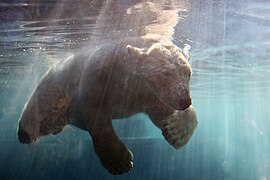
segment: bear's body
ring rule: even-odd
[[[85,50],[78,54],[65,60],[49,70],[33,93],[24,110],[20,120],[18,133],[19,139],[22,143],[32,143],[40,136],[60,133],[66,124],[71,124],[88,131],[92,137],[95,149],[103,165],[113,174],[121,174],[129,171],[133,168],[132,158],[132,154],[122,142],[118,138],[113,129],[111,120],[117,118],[125,118],[139,112],[143,112],[147,113],[155,125],[161,129],[166,140],[172,145],[177,148],[187,143],[196,128],[197,120],[195,112],[191,106],[191,100],[189,92],[189,81],[191,73],[191,69],[186,58],[185,52],[170,42],[158,37],[144,36],[143,37],[127,38],[117,41],[107,43],[96,47],[90,50]]]

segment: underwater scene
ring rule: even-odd
[[[0,180],[27,179],[70,179],[74,180],[91,179],[195,180],[270,180],[270,174],[270,12],[270,0],[114,0],[50,0],[0,0],[0,167]],[[105,43],[113,47],[127,39],[129,43],[123,44],[128,48],[138,36],[148,37],[148,35],[160,37],[179,47],[184,63],[188,62],[192,70],[189,87],[192,105],[196,111],[198,124],[188,142],[178,149],[167,143],[167,138],[155,122],[152,122],[149,114],[143,112],[130,114],[124,118],[120,117],[113,120],[112,125],[119,139],[132,151],[133,157],[132,163],[133,167],[130,172],[115,176],[109,169],[113,165],[100,160],[92,139],[88,132],[84,131],[81,124],[70,123],[54,135],[41,134],[41,128],[33,143],[27,144],[33,138],[18,137],[19,122],[32,94],[43,78],[48,76],[47,70],[57,67],[55,71],[63,71],[72,57],[80,58],[82,53],[98,52],[109,47]],[[66,79],[75,82],[78,74],[88,73],[81,70],[88,65],[74,60],[79,69],[69,70]],[[141,59],[155,47],[150,47],[146,53],[143,48],[135,47],[128,53],[139,52]],[[74,113],[79,117],[83,116],[80,110],[86,106],[74,103],[71,109],[79,109]],[[167,85],[163,93],[173,94],[173,87]],[[106,99],[103,88],[100,88],[100,99]],[[36,117],[36,111],[30,108],[29,117]],[[138,90],[136,78],[131,88]],[[106,107],[100,106],[98,112],[104,113]],[[177,79],[171,72],[166,78]],[[54,100],[60,101],[57,93],[52,96]],[[127,104],[125,108],[135,106],[136,102]],[[69,85],[80,90],[78,83]],[[103,134],[103,129],[98,126],[98,134]],[[124,92],[113,90],[115,96]],[[62,78],[54,84],[61,86]],[[98,56],[105,57],[107,52],[102,53]],[[111,82],[116,88],[118,81]],[[186,48],[191,54],[185,54]],[[109,56],[113,56],[119,51],[111,51],[115,54]],[[110,139],[112,134],[108,134],[107,138]],[[158,76],[157,81],[163,81]]]

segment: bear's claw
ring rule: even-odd
[[[102,164],[111,174],[118,175],[130,172],[133,168],[133,155],[131,151],[121,142],[114,142],[114,144],[109,144],[111,145],[106,144],[105,147],[103,143],[103,147],[98,147],[100,146],[95,147],[96,152],[99,156],[100,160]]]
[[[175,111],[175,113],[167,117],[163,122],[162,134],[170,145],[177,149],[181,147],[187,143],[191,137],[197,125],[198,124],[195,110],[191,107],[190,107],[183,111]]]

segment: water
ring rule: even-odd
[[[94,152],[91,140],[88,133],[71,126],[67,126],[62,133],[56,136],[42,137],[38,143],[31,145],[23,145],[18,142],[16,133],[18,120],[24,105],[32,91],[48,68],[56,62],[69,56],[90,44],[101,43],[106,40],[143,33],[137,26],[142,22],[135,21],[134,17],[145,19],[144,26],[148,26],[154,29],[159,27],[152,20],[142,16],[140,11],[131,11],[131,20],[129,26],[125,26],[122,19],[115,21],[131,5],[133,1],[117,1],[108,14],[105,1],[84,1],[75,3],[71,1],[22,1],[13,2],[0,0],[0,136],[1,147],[0,154],[0,179],[252,179],[265,180],[270,179],[270,132],[270,112],[268,108],[270,100],[270,50],[269,46],[270,4],[267,0],[240,0],[236,1],[202,0],[189,1],[187,5],[184,1],[179,1],[180,7],[186,7],[179,12],[180,20],[175,29],[172,41],[181,47],[185,43],[191,44],[193,76],[191,83],[191,91],[193,99],[193,104],[197,111],[199,124],[195,133],[190,142],[179,150],[175,150],[166,143],[158,129],[151,123],[146,115],[139,114],[127,121],[117,121],[113,124],[119,135],[133,152],[134,156],[134,170],[129,174],[116,177],[111,175],[103,168]],[[105,23],[110,22],[117,22],[113,25]],[[117,27],[113,32],[110,26]],[[170,28],[162,31],[171,32]]]

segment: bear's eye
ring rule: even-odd
[[[185,71],[185,73],[186,77],[191,78],[192,73],[191,72],[189,69]]]

